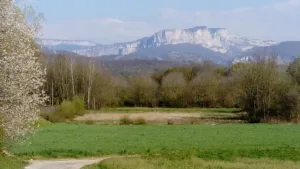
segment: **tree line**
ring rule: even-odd
[[[290,121],[299,121],[300,99],[300,59],[297,59],[287,67],[282,66],[277,64],[275,59],[271,58],[264,59],[259,57],[254,63],[240,63],[229,66],[228,67],[207,62],[172,68],[155,72],[151,75],[145,74],[134,75],[126,77],[119,75],[113,75],[107,70],[101,67],[99,63],[91,58],[76,58],[69,56],[59,55],[47,60],[46,64],[47,70],[45,90],[49,97],[48,105],[57,105],[66,100],[70,100],[75,96],[79,96],[83,98],[87,109],[99,109],[103,107],[139,106],[152,107],[173,107],[177,108],[194,107],[212,108],[225,107],[238,107],[248,112],[247,119],[252,122],[261,122],[275,118],[276,119]]]

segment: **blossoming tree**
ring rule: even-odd
[[[4,139],[7,143],[11,143],[17,141],[25,135],[34,131],[36,121],[37,121],[39,110],[39,106],[44,103],[46,98],[42,89],[44,82],[45,70],[43,70],[39,57],[34,56],[38,49],[37,49],[34,41],[36,33],[37,24],[29,24],[27,23],[23,13],[24,5],[22,1],[12,0],[0,0],[0,116],[2,117],[2,121],[0,124],[4,131]]]

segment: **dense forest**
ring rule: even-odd
[[[297,59],[288,66],[277,65],[275,58],[258,58],[254,63],[240,63],[229,66],[219,65],[212,63],[208,61],[157,70],[151,74],[147,73],[133,74],[113,74],[98,61],[92,58],[76,57],[64,55],[51,56],[45,63],[47,70],[45,90],[49,97],[48,105],[57,105],[66,100],[71,100],[73,97],[78,96],[83,98],[87,109],[98,109],[104,107],[138,106],[155,107],[177,107],[175,108],[196,107],[214,108],[221,107],[238,107],[248,112],[247,119],[252,122],[262,122],[271,119],[278,119],[288,121],[300,121],[300,59]]]

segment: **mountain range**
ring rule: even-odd
[[[230,32],[223,28],[210,28],[202,26],[186,29],[167,29],[154,33],[151,37],[146,37],[130,42],[105,45],[89,41],[79,40],[69,40],[41,39],[37,41],[42,47],[54,52],[59,51],[66,51],[90,57],[100,57],[106,60],[121,60],[144,59],[170,60],[175,61],[197,61],[210,60],[219,63],[231,63],[252,61],[255,55],[262,55],[266,56],[275,55],[279,58],[280,62],[284,63],[289,62],[299,55],[300,57],[300,42],[277,42],[269,40],[265,40],[251,39],[230,33]]]

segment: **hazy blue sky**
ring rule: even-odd
[[[84,39],[91,40],[103,43],[108,43],[128,41],[150,35],[159,30],[167,28],[187,28],[195,26],[222,27],[227,28],[230,32],[253,38],[277,40],[300,40],[300,0],[27,0],[32,2],[37,11],[44,13],[46,19],[43,31],[43,37],[47,38],[64,39]]]

